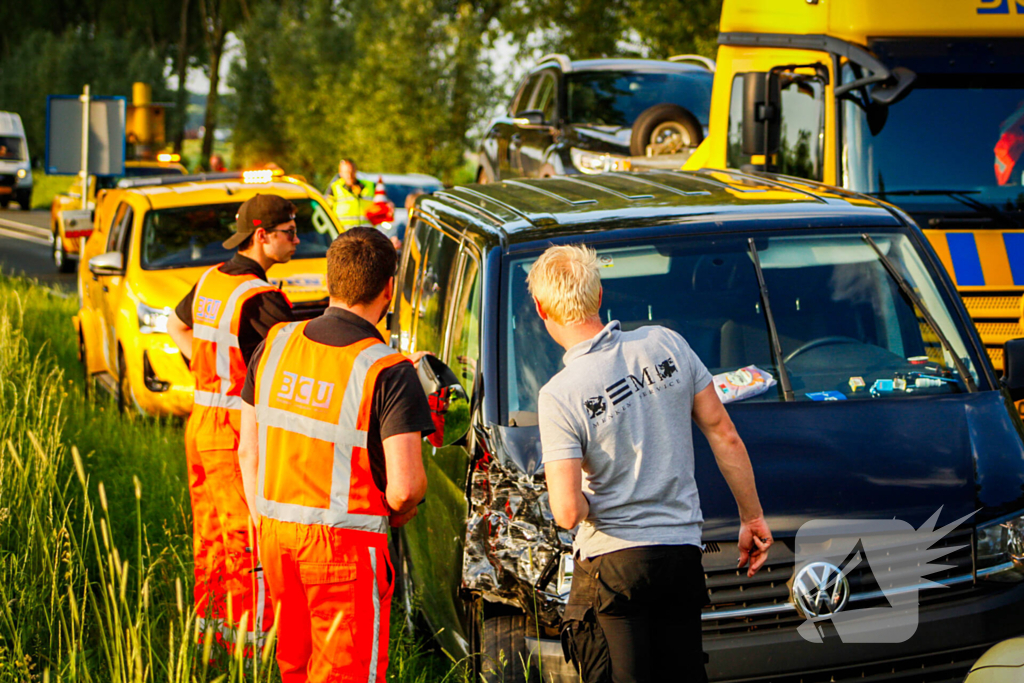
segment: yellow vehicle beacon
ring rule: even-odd
[[[686,169],[731,167],[747,170],[770,170],[871,194],[900,207],[918,221],[958,289],[997,370],[1003,368],[1002,343],[1023,334],[1018,322],[1024,283],[1024,2],[1017,0],[775,0],[724,0],[710,116],[710,134],[686,164]]]

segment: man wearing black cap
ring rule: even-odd
[[[298,243],[294,204],[280,196],[259,194],[241,204],[236,219],[235,234],[223,243],[224,249],[238,249],[233,259],[207,270],[169,318],[167,331],[188,359],[195,381],[194,404],[186,432],[186,450],[194,528],[195,600],[202,631],[211,625],[218,634],[236,633],[245,613],[245,629],[258,636],[270,629],[273,614],[257,564],[237,456],[240,422],[241,391],[250,357],[274,324],[293,321],[292,307],[283,293],[267,281],[266,271],[275,264],[289,262]]]

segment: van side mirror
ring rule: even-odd
[[[91,258],[88,262],[89,271],[94,275],[99,276],[115,276],[124,275],[123,254],[117,251],[112,251]]]
[[[777,72],[751,72],[743,75],[743,109],[742,126],[743,130],[742,149],[744,155],[762,155],[769,156],[778,152],[781,135],[781,110],[780,105],[781,89]]]
[[[1024,399],[1024,339],[1013,339],[1004,343],[1004,373],[1001,381],[1003,386],[1007,389],[1014,402]]]
[[[515,123],[518,125],[523,125],[540,126],[545,124],[545,120],[544,113],[539,110],[526,110],[515,114]]]
[[[443,447],[461,442],[468,433],[470,425],[470,404],[468,395],[452,370],[438,358],[428,355],[420,360],[417,369],[420,380],[426,393],[435,429],[434,433],[425,438],[435,447]]]

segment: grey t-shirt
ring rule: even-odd
[[[565,367],[540,390],[538,405],[539,421],[544,463],[571,458],[583,458],[583,489],[591,507],[588,517],[580,526],[575,539],[575,549],[584,559],[626,548],[651,545],[700,545],[702,518],[695,479],[691,419],[694,395],[711,384],[711,375],[682,337],[665,327],[649,326],[623,333],[618,321],[611,321],[598,335],[569,349],[564,356]]]

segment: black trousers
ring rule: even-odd
[[[572,588],[563,619],[562,642],[566,657],[575,663],[584,683],[658,683],[669,681],[706,683],[705,658],[701,644],[701,609],[708,601],[699,547],[686,546],[651,546],[622,550],[575,563]]]

